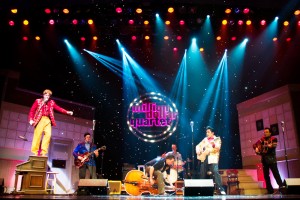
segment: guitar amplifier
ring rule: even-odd
[[[108,179],[80,179],[78,185],[77,195],[107,195]]]

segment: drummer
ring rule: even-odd
[[[183,177],[183,173],[182,173],[184,169],[183,166],[186,163],[182,161],[182,156],[177,150],[177,146],[176,144],[172,144],[171,149],[172,147],[172,151],[167,152],[166,155],[166,156],[169,155],[173,155],[175,157],[175,161],[173,166],[173,170],[174,169],[177,171],[178,175],[178,179],[182,179]]]

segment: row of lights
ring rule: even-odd
[[[148,35],[147,35],[143,37],[145,41],[146,40],[150,40],[151,37]],[[229,39],[232,41],[236,41],[237,39],[237,37],[235,36],[233,36]],[[29,37],[27,36],[23,36],[22,40],[27,41],[29,40]],[[138,37],[136,36],[131,36],[131,40],[134,41],[138,39]],[[86,41],[86,37],[82,37],[84,36],[80,37],[80,39],[83,43],[84,42]],[[221,41],[222,39],[222,37],[221,36],[217,36],[216,39],[217,41]],[[39,36],[35,36],[35,40],[40,41],[41,39],[41,37]],[[93,35],[92,40],[97,41],[98,39],[98,37]],[[182,40],[182,36],[178,36],[175,38],[179,41]],[[164,40],[166,40],[166,41],[170,39],[170,37],[168,36],[164,36]],[[290,42],[292,39],[289,37],[287,37],[286,40],[288,42]],[[275,37],[272,40],[275,42],[279,40],[277,39],[279,38]]]
[[[237,23],[240,27],[241,26],[245,24],[249,26],[253,23],[252,22],[251,20],[242,21],[244,20],[238,20]],[[236,23],[232,20],[229,20],[225,19],[223,20],[222,21],[222,25],[233,25]],[[73,25],[78,25],[81,21],[81,23],[85,23],[84,19],[80,21],[76,19],[73,19],[72,22]],[[11,20],[8,21],[9,26],[15,26],[15,21]],[[266,20],[261,20],[260,23],[261,26],[266,26],[267,24]],[[56,21],[54,19],[50,19],[49,22],[50,25],[55,25]],[[94,21],[92,19],[88,19],[87,22],[87,24],[92,25],[94,24]],[[29,26],[29,20],[25,20],[27,19],[23,20],[23,25],[27,26],[28,24]],[[181,20],[177,23],[182,26],[185,25],[185,21],[183,20]],[[285,26],[289,26],[290,25],[289,21],[284,21],[282,24]],[[131,20],[128,21],[128,24],[133,25],[135,24],[135,21],[131,19]],[[146,20],[142,23],[145,25],[149,25],[151,23],[147,20]],[[164,23],[167,25],[171,25],[171,21],[168,20]],[[298,26],[300,26],[300,19],[297,23]]]

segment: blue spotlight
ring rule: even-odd
[[[208,20],[210,17],[210,15],[207,15]]]
[[[196,41],[196,38],[193,38],[192,41],[192,43],[196,43],[197,39]]]
[[[159,17],[159,14],[157,12],[155,16],[158,17]]]
[[[276,21],[280,18],[276,16],[275,18],[275,22]]]

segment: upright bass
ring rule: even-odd
[[[157,194],[158,194],[158,190],[157,185],[155,182],[152,186],[147,176],[141,171],[137,170],[130,170],[126,175],[124,182],[125,189],[128,194],[134,196],[138,196],[144,193]]]

